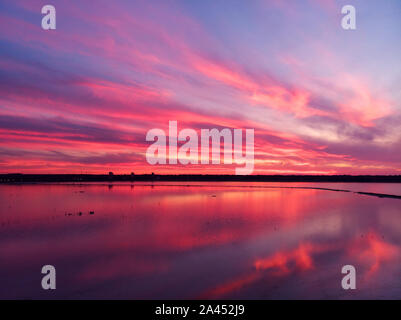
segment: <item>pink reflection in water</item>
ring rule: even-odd
[[[0,290],[0,297],[7,298],[164,298],[341,298],[370,297],[375,294],[369,288],[373,286],[377,295],[394,298],[401,290],[389,284],[400,278],[401,201],[396,199],[383,199],[349,193],[307,189],[267,188],[262,183],[256,186],[222,185],[217,183],[187,186],[177,185],[49,185],[0,186],[0,255],[3,261],[0,266],[0,277],[7,280]],[[58,277],[58,289],[52,295],[40,289],[40,267],[45,264],[55,264]],[[346,264],[354,264],[358,272],[358,290],[350,295],[341,289],[341,267]]]
[[[364,238],[356,239],[349,247],[349,255],[352,256],[357,257],[361,264],[368,266],[367,276],[372,276],[376,273],[380,271],[381,265],[394,261],[399,255],[400,248],[394,245],[383,240],[384,236],[380,237],[378,234],[373,231],[369,231]]]

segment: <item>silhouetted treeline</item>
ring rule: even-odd
[[[234,175],[204,175],[194,174],[172,175],[145,174],[135,175],[131,174],[123,175],[119,175],[107,174],[103,175],[93,174],[0,174],[0,183],[30,183],[53,182],[99,182],[122,181],[181,181],[194,182],[209,181],[214,182],[218,181],[260,182],[367,182],[372,183],[376,182],[389,183],[401,183],[401,175],[308,175],[250,175],[246,176]]]

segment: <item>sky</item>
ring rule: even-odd
[[[0,173],[131,173],[234,173],[233,165],[171,165],[149,165],[144,154],[151,143],[145,139],[149,129],[158,128],[168,131],[169,121],[177,121],[178,129],[191,128],[197,131],[214,128],[255,129],[255,161],[254,174],[401,174],[401,2],[397,0],[298,0],[255,0],[243,1],[207,0],[97,1],[53,0],[47,3],[56,7],[56,30],[43,30],[41,26],[43,1],[22,1],[0,0]],[[357,30],[344,30],[341,26],[341,7],[349,4],[356,8]]]

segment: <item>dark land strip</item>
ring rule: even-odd
[[[145,181],[178,181],[199,182],[203,181],[216,182],[309,182],[340,182],[377,183],[401,183],[401,175],[248,175],[244,176],[238,175],[182,174],[174,175],[144,174],[114,174],[110,172],[109,174],[24,174],[18,173],[0,174],[0,183],[33,183],[56,182],[92,182]]]

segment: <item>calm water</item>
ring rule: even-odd
[[[401,200],[380,198],[346,192],[293,188],[311,186],[401,195],[401,184],[326,184],[266,183],[252,184],[218,183],[166,184],[152,185],[115,184],[111,186],[99,184],[73,185],[0,185],[0,298],[122,298],[135,299],[170,298],[174,299],[203,298],[253,299],[300,298],[348,299],[357,298],[401,298]],[[44,291],[41,287],[41,267],[46,264],[55,265],[57,272],[57,290]],[[345,291],[341,287],[341,267],[347,264],[355,265],[357,272],[357,289]]]

